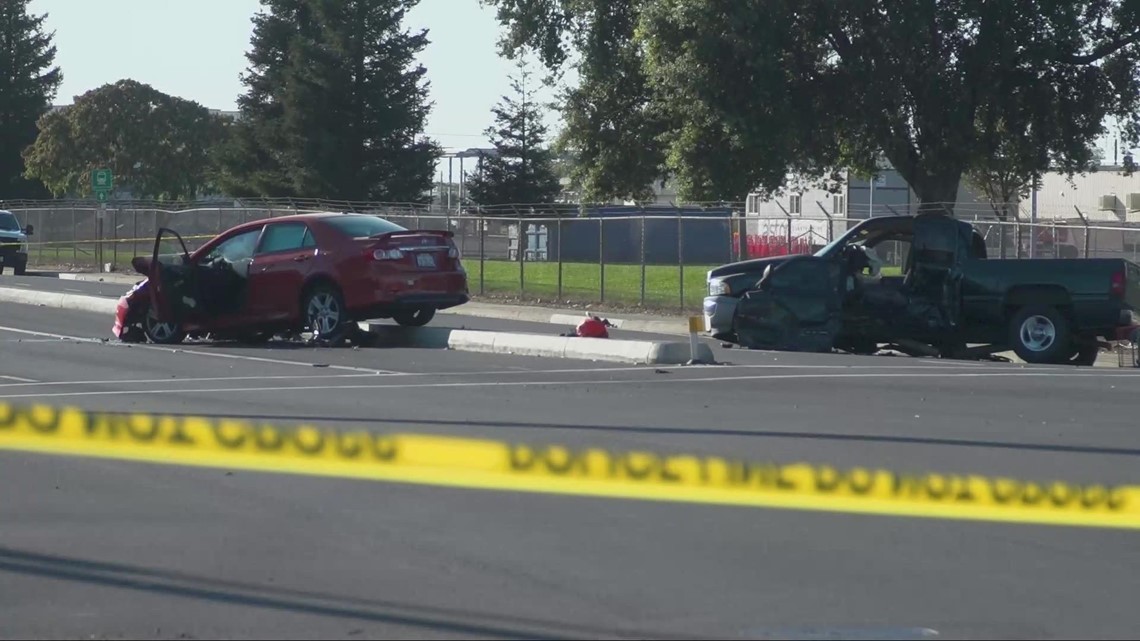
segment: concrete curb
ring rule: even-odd
[[[688,363],[692,358],[689,343],[675,342],[599,339],[507,332],[499,332],[426,327],[420,328],[403,328],[377,322],[363,322],[359,326],[373,334],[377,345],[408,347],[440,348],[479,353],[556,358],[652,365],[676,365]],[[709,364],[716,363],[711,347],[701,342],[698,346],[698,360]]]
[[[117,298],[112,298],[66,293],[37,291],[18,288],[0,287],[0,302],[5,302],[30,305],[114,315],[118,301]]]
[[[586,312],[574,313],[559,312],[540,308],[499,306],[481,303],[469,303],[458,307],[440,311],[439,314],[451,314],[485,318],[554,324],[571,328],[575,327],[586,318]],[[592,312],[610,321],[617,329],[636,332],[688,336],[687,318],[678,318],[674,320],[646,320],[614,318],[603,312]]]
[[[464,330],[453,330],[448,341],[448,349],[475,352],[613,362],[632,364],[661,365],[678,365],[687,363],[692,359],[688,343],[672,342],[602,339]],[[698,347],[697,359],[710,364],[715,362],[712,349],[702,342]]]

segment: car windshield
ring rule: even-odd
[[[0,231],[20,231],[19,223],[14,214],[7,212],[0,212]]]
[[[366,215],[346,215],[339,217],[327,218],[323,221],[352,238],[365,238],[387,233],[407,231],[406,228],[379,217]]]
[[[902,231],[897,223],[898,219],[888,218],[869,219],[853,227],[830,243],[829,243],[812,255],[823,258],[827,257],[843,246],[850,245],[857,245],[871,243],[883,237]]]
[[[852,239],[860,235],[866,235],[870,220],[853,227],[843,234],[814,253],[814,257],[827,257],[839,247],[853,243]]]

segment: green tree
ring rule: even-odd
[[[0,198],[27,198],[45,196],[42,185],[24,178],[25,167],[20,152],[35,140],[37,134],[36,121],[48,111],[62,81],[62,72],[54,64],[56,49],[52,42],[54,34],[44,33],[43,24],[48,15],[33,16],[28,11],[29,0],[5,0],[0,6]]]
[[[482,0],[484,4],[496,6],[499,19],[508,28],[500,44],[503,55],[513,57],[524,51],[534,51],[556,80],[571,66],[576,71],[578,83],[561,94],[562,132],[554,148],[572,158],[569,174],[571,187],[583,200],[602,202],[616,199],[645,200],[652,196],[654,181],[661,179],[665,163],[665,148],[661,139],[666,126],[654,105],[645,70],[643,51],[634,38],[643,0],[556,0],[552,3],[529,0]]]
[[[213,154],[225,135],[224,120],[197,103],[165,94],[137,81],[122,80],[98,88],[77,97],[72,105],[46,114],[39,120],[39,136],[23,153],[28,176],[40,180],[55,195],[91,195],[90,171],[100,167],[110,168],[116,177],[116,186],[128,190],[138,197],[164,199],[184,199],[196,197],[210,190],[214,164]]]
[[[439,148],[435,142],[420,136],[430,109],[425,71],[414,59],[428,44],[426,31],[413,34],[402,27],[406,13],[419,0],[262,0],[263,9],[254,19],[254,31],[247,57],[251,66],[243,77],[246,93],[237,101],[242,116],[224,153],[223,187],[234,195],[286,196],[412,202],[429,200]]]
[[[553,154],[545,145],[548,129],[542,120],[542,114],[534,98],[535,90],[530,81],[532,75],[524,60],[520,59],[517,68],[519,74],[510,78],[515,97],[504,96],[499,104],[492,109],[496,124],[487,130],[496,153],[482,159],[479,173],[469,182],[469,192],[473,201],[481,205],[552,203],[562,190],[555,172]]]
[[[683,198],[702,199],[752,183],[764,192],[780,189],[790,173],[827,176],[841,167],[868,173],[883,155],[915,189],[923,209],[945,210],[942,204],[954,203],[961,178],[999,155],[1011,136],[1028,136],[1032,171],[1078,172],[1090,162],[1090,142],[1102,134],[1107,116],[1123,117],[1129,140],[1140,140],[1138,61],[1140,57],[1140,5],[1133,0],[984,2],[957,0],[900,3],[881,0],[628,0],[637,19],[631,48],[639,52],[647,81],[644,101],[662,122],[667,171],[677,175]],[[503,47],[536,46],[552,69],[561,67],[574,53],[584,61],[604,59],[612,42],[572,36],[574,30],[604,22],[608,14],[601,0],[491,0],[508,28]],[[601,130],[588,135],[604,141]]]

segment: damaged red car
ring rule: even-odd
[[[119,300],[112,333],[122,341],[175,344],[199,335],[261,343],[280,333],[298,334],[307,331],[326,344],[340,344],[355,331],[357,321],[390,318],[405,326],[424,326],[439,311],[469,302],[468,278],[451,231],[410,230],[380,217],[360,214],[320,213],[265,219],[238,225],[213,238],[191,254],[179,233],[165,228],[158,230],[151,257],[137,257],[131,262],[135,270],[147,277]],[[159,253],[164,244],[176,243],[174,254]]]

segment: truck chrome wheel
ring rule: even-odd
[[[1056,341],[1057,330],[1053,323],[1049,318],[1039,315],[1034,315],[1024,320],[1020,329],[1020,335],[1021,341],[1025,348],[1035,352],[1042,352],[1051,348]]]

